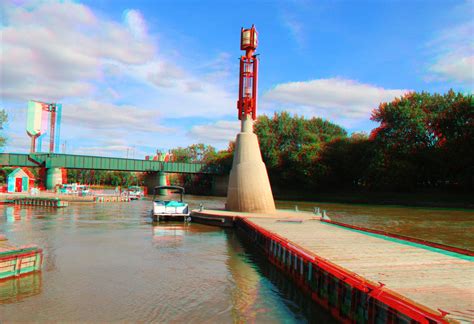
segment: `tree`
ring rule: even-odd
[[[210,145],[200,144],[193,144],[185,148],[179,147],[171,150],[174,162],[184,162],[191,163],[196,162],[207,163],[209,167],[213,162],[216,155],[215,148]],[[209,192],[211,185],[212,179],[209,175],[197,174],[198,175],[190,174],[180,174],[174,178],[180,185],[184,186],[187,192],[199,194],[204,194]]]
[[[373,130],[370,137],[377,147],[371,167],[372,177],[377,186],[382,187],[405,190],[423,187],[434,187],[448,184],[456,186],[462,184],[472,187],[472,171],[468,177],[473,163],[473,102],[472,95],[455,94],[452,90],[444,95],[423,93],[409,93],[389,103],[381,103],[377,109],[373,111],[371,119],[380,122],[380,126]],[[453,175],[462,173],[461,178]]]
[[[171,150],[172,155],[175,162],[205,162],[211,159],[216,153],[215,148],[210,145],[206,145],[201,143],[197,144],[193,144],[185,148],[179,147]]]
[[[263,159],[267,166],[270,178],[275,183],[284,184],[313,186],[318,184],[322,179],[326,172],[324,165],[318,162],[325,145],[333,140],[346,137],[347,135],[346,131],[339,126],[319,118],[306,119],[297,115],[291,116],[288,112],[274,113],[273,119],[263,115],[258,118],[254,128],[259,140]]]
[[[225,174],[229,174],[232,166],[235,146],[235,142],[231,141],[228,145],[227,149],[219,151],[214,154],[209,156],[208,160],[206,161],[209,168],[213,170]]]
[[[320,162],[328,170],[324,180],[326,188],[339,189],[339,188],[348,189],[354,189],[367,188],[370,186],[369,175],[369,167],[374,156],[374,144],[365,133],[354,133],[348,138],[338,138],[332,141],[325,146]]]
[[[0,109],[0,146],[0,150],[5,146],[6,142],[6,138],[3,133],[3,129],[4,125],[7,121],[8,120],[8,116],[4,109]]]
[[[460,93],[455,94],[452,90],[443,96],[445,104],[444,109],[440,111],[433,119],[432,126],[439,138],[439,151],[437,155],[443,166],[443,170],[442,177],[449,182],[451,186],[457,186],[464,189],[474,189],[474,95],[464,95]]]

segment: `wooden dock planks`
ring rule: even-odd
[[[353,230],[307,218],[303,223],[278,222],[275,218],[263,217],[247,217],[247,220],[294,243],[318,256],[359,275],[364,278],[375,283],[380,282],[387,288],[419,304],[435,310],[441,309],[450,313],[448,317],[452,319],[471,323],[474,319],[474,258],[450,252],[445,252],[411,243]]]

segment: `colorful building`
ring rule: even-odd
[[[26,168],[17,168],[12,172],[8,175],[7,179],[8,187],[8,192],[28,192],[34,185],[35,176]]]

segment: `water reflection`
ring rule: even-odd
[[[184,224],[174,224],[170,225],[156,225],[152,227],[153,233],[153,241],[156,245],[161,246],[174,246],[176,247],[183,244],[184,235],[187,230],[189,226]]]
[[[32,212],[28,213],[26,208],[20,208],[23,206],[15,205],[13,206],[6,206],[5,210],[4,211],[4,215],[6,219],[7,222],[12,223],[22,220],[22,218],[25,219],[28,217],[31,218],[31,213]]]
[[[234,322],[255,322],[259,312],[263,312],[266,310],[255,303],[258,297],[260,284],[260,277],[258,273],[251,265],[246,258],[241,245],[236,241],[236,237],[229,231],[226,234],[227,238],[228,256],[226,263],[231,276],[232,286],[233,288],[231,293],[232,307],[232,313]]]
[[[227,263],[235,284],[235,288],[232,295],[234,318],[234,322],[256,322],[265,321],[265,313],[271,313],[282,322],[292,321],[322,323],[338,323],[328,311],[317,305],[310,296],[304,293],[287,277],[273,265],[250,243],[232,231],[227,231],[227,239],[230,255]],[[261,299],[260,295],[265,295],[266,299]]]
[[[41,293],[42,285],[42,276],[41,272],[37,272],[29,274],[23,276],[0,281],[0,304],[7,304],[19,302],[29,297],[37,295]]]

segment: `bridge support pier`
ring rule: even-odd
[[[168,175],[164,172],[158,171],[160,172],[152,172],[148,173],[145,177],[145,184],[148,188],[148,192],[152,194],[155,186],[163,186],[168,185],[167,176]],[[168,194],[168,190],[160,190],[159,195],[166,195]]]
[[[47,191],[48,190],[54,190],[57,185],[59,185],[63,184],[62,168],[49,168],[47,169],[46,170],[46,179],[45,183]]]

